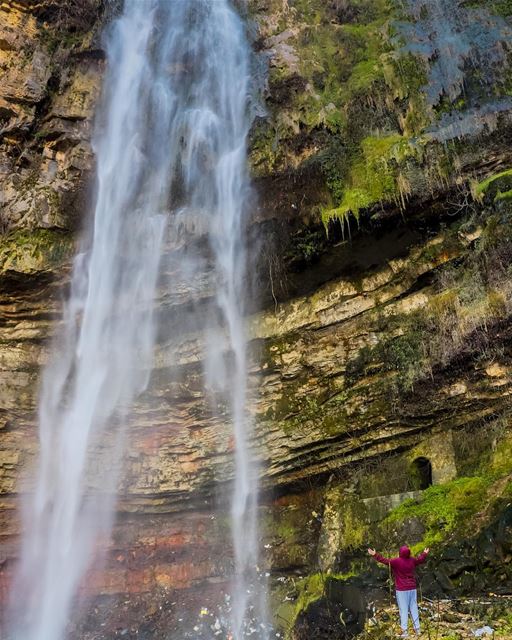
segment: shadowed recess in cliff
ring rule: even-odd
[[[234,428],[234,478],[231,516],[235,565],[233,575],[231,629],[236,639],[245,636],[249,608],[264,629],[264,592],[257,577],[256,469],[251,462],[248,446],[251,425],[246,416],[246,342],[242,320],[243,282],[245,273],[244,212],[249,183],[246,171],[246,139],[249,126],[249,52],[243,24],[227,0],[126,1],[122,15],[109,28],[106,40],[108,66],[102,107],[98,113],[94,146],[97,158],[97,196],[92,227],[75,259],[69,300],[65,306],[63,324],[54,341],[52,360],[44,371],[39,408],[40,448],[34,495],[26,502],[20,566],[12,592],[11,634],[24,640],[57,640],[64,637],[89,570],[98,561],[110,535],[128,430],[134,401],[147,388],[155,346],[155,296],[163,281],[163,251],[176,243],[185,219],[186,233],[206,238],[207,250],[190,249],[179,263],[178,280],[194,283],[200,278],[206,263],[213,269],[214,290],[209,306],[197,311],[208,315],[203,331],[205,369],[201,389],[214,407],[223,407],[221,417]],[[174,326],[165,329],[172,337]]]

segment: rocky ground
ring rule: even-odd
[[[368,513],[358,515],[359,500],[410,491],[409,468],[415,456],[427,456],[434,465],[442,450],[453,448],[450,481],[444,476],[425,498],[389,516],[383,538],[409,536],[440,545],[455,536],[475,535],[487,525],[489,504],[505,508],[511,498],[510,396],[512,392],[512,163],[511,4],[505,0],[428,0],[393,3],[383,0],[249,0],[247,16],[255,53],[255,89],[262,99],[251,135],[251,165],[257,194],[252,231],[261,296],[251,310],[251,383],[256,390],[252,405],[264,492],[261,516],[272,574],[286,592],[273,589],[275,609],[289,620],[310,602],[301,593],[301,579],[315,582],[319,562],[333,562],[341,575],[355,572],[369,532]],[[0,520],[0,600],[5,600],[16,556],[19,528],[16,513],[22,478],[37,452],[36,408],[40,367],[49,359],[49,338],[56,329],[77,231],[87,214],[94,159],[90,143],[105,62],[99,33],[115,2],[3,0],[0,4],[0,63],[5,81],[0,89]],[[205,409],[201,390],[201,353],[196,334],[170,337],[162,330],[149,392],[133,412],[118,519],[106,565],[88,587],[99,599],[75,634],[80,639],[197,636],[196,627],[223,640],[227,608],[222,580],[229,571],[229,519],[212,505],[230,480],[232,444],[229,422]],[[455,603],[423,601],[428,639],[468,634],[488,624],[497,638],[507,638],[507,614],[463,611]],[[490,579],[503,588],[511,583],[510,548],[503,546],[490,574],[468,554],[466,567],[441,580],[468,594],[485,593]],[[197,299],[209,296],[207,272],[195,290],[184,283],[158,301],[163,328]],[[395,633],[395,613],[381,609],[365,633],[372,639]],[[329,556],[321,541],[328,538],[328,506],[335,535]],[[479,551],[490,552],[486,537]],[[502,541],[505,525],[494,536]]]
[[[187,611],[181,609],[177,601],[168,593],[157,600],[148,597],[132,596],[117,600],[107,598],[99,600],[82,623],[71,629],[72,636],[85,640],[113,640],[121,637],[127,640],[181,638],[216,638],[220,640],[229,640],[229,597],[225,598],[220,606],[214,604],[213,588],[210,596],[203,593],[200,599],[194,597],[191,591]],[[430,599],[420,593],[419,602],[423,640],[471,640],[478,637],[488,640],[512,640],[512,596],[499,596],[495,594],[484,596],[444,599]],[[333,621],[329,631],[323,634],[324,638],[356,638],[360,640],[386,640],[398,637],[401,632],[398,621],[398,611],[392,592],[378,603],[370,603],[367,620],[363,630],[355,635],[345,634],[343,625]],[[269,625],[270,640],[301,639],[305,637],[295,631],[282,632]],[[247,629],[249,638],[257,638],[259,631],[249,625]],[[319,625],[326,621],[319,620]]]
[[[480,637],[489,640],[509,640],[512,636],[512,598],[490,594],[488,597],[432,600],[426,598],[420,598],[420,616],[422,627],[421,637],[427,640],[468,640]],[[397,637],[401,632],[397,619],[397,607],[393,604],[378,609],[368,622],[365,630],[359,637],[365,640],[381,640]]]

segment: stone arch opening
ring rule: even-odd
[[[432,477],[432,464],[428,458],[421,456],[413,460],[411,467],[411,482],[413,490],[425,490],[433,484]]]

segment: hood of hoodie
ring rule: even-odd
[[[404,558],[409,558],[411,554],[411,551],[409,547],[404,545],[404,546],[401,547],[399,551],[399,557]]]

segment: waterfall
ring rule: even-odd
[[[12,594],[12,636],[21,640],[59,640],[65,635],[67,622],[86,575],[111,530],[127,422],[133,402],[147,386],[156,337],[154,309],[165,237],[172,238],[181,220],[189,218],[206,237],[214,284],[205,330],[205,379],[213,394],[223,395],[235,436],[235,476],[231,511],[235,568],[233,583],[233,635],[241,639],[247,610],[257,608],[255,588],[257,555],[256,474],[249,457],[250,422],[246,416],[246,348],[242,312],[244,272],[244,214],[249,183],[246,171],[246,139],[250,122],[248,113],[249,51],[243,23],[226,0],[126,0],[122,15],[111,25],[106,36],[107,69],[103,103],[98,113],[94,145],[97,161],[97,194],[92,226],[75,258],[69,298],[64,307],[63,322],[53,342],[51,363],[44,369],[39,404],[40,451],[33,496],[24,509],[24,531],[20,565]],[[191,252],[184,268],[192,284],[205,263]]]

